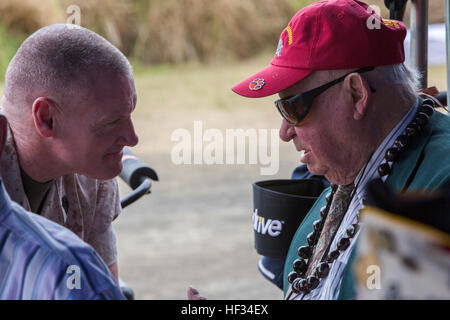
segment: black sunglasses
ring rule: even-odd
[[[279,99],[274,102],[278,110],[283,117],[290,125],[295,126],[299,124],[306,116],[310,110],[313,100],[319,95],[329,88],[338,83],[342,81],[350,74],[355,72],[360,73],[367,72],[372,70],[376,67],[373,66],[369,67],[364,67],[346,74],[341,77],[334,80],[323,85],[305,92],[294,95],[294,96],[282,99]],[[376,92],[371,86],[370,88],[371,92]]]

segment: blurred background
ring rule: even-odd
[[[37,29],[49,24],[73,22],[73,4],[80,9],[80,24],[102,35],[120,49],[132,61],[139,103],[132,117],[141,142],[131,150],[157,171],[160,181],[153,184],[152,193],[126,208],[114,223],[118,239],[120,276],[133,288],[137,299],[185,299],[188,286],[193,285],[205,296],[211,299],[282,299],[281,291],[262,277],[257,269],[258,256],[253,248],[252,210],[252,183],[261,180],[289,178],[292,171],[299,163],[300,156],[291,144],[279,141],[279,171],[274,175],[260,175],[261,164],[251,165],[175,165],[171,160],[171,150],[178,143],[171,140],[172,133],[179,128],[187,129],[193,135],[195,120],[202,120],[203,130],[218,129],[225,135],[225,129],[278,129],[282,119],[273,105],[274,97],[251,99],[241,98],[229,90],[233,85],[266,66],[273,57],[280,33],[295,13],[304,6],[315,1],[297,0],[82,0],[75,1],[62,0],[0,0],[0,94],[7,65],[22,41]],[[429,63],[429,86],[434,85],[441,90],[446,90],[445,59],[435,59]],[[444,22],[444,0],[432,0],[429,9],[429,24],[435,24]],[[365,2],[380,7],[383,18],[390,17],[382,0]],[[439,30],[436,36],[438,49],[430,48],[434,52],[441,50],[446,34]],[[119,180],[120,193],[125,196],[131,189]],[[409,27],[409,4],[406,11],[405,24]]]

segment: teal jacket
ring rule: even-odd
[[[407,147],[399,156],[399,158],[393,165],[392,172],[388,177],[386,181],[387,185],[393,190],[399,192],[410,190],[425,190],[450,189],[450,117],[439,112],[435,112],[430,119],[429,123],[424,127],[422,131]],[[293,261],[298,258],[297,253],[298,247],[306,245],[306,237],[312,230],[312,223],[320,218],[319,209],[326,205],[325,196],[330,192],[330,188],[326,188],[323,192],[300,225],[293,238],[285,261],[283,278],[284,293],[286,293],[289,287],[287,276],[292,270]],[[344,271],[340,289],[338,299],[353,299],[355,296],[354,281],[350,266],[355,257],[354,250],[350,256],[348,263]]]

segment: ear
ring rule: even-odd
[[[0,115],[0,158],[5,144],[7,131],[7,122],[6,118],[2,115]]]
[[[360,74],[356,73],[352,73],[346,77],[344,81],[344,85],[345,89],[349,92],[351,96],[354,109],[353,112],[353,117],[355,120],[359,120],[363,118],[366,114],[368,106],[368,102],[371,94],[370,88],[367,82],[362,78]]]
[[[32,115],[35,126],[38,132],[44,137],[49,137],[53,136],[53,121],[54,113],[55,109],[54,102],[49,99],[45,97],[39,97],[33,102],[32,109]]]

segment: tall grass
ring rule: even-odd
[[[81,15],[81,25],[94,31],[103,36],[121,50],[124,54],[128,56],[132,55],[137,35],[139,2],[143,1],[121,0],[108,1],[88,0],[60,0],[60,4],[61,8],[66,8],[71,5],[75,5],[79,6]]]
[[[186,0],[180,1],[168,0],[163,2],[159,1],[152,2],[142,24],[140,26],[138,39],[135,53],[136,57],[147,63],[178,62],[193,60],[207,61],[212,58],[228,56],[240,58],[246,58],[269,46],[275,48],[279,34],[296,10],[288,1],[278,1],[265,0],[253,1],[231,0]]]
[[[0,0],[0,23],[8,32],[13,31],[26,36],[43,26],[53,23],[65,23],[69,16],[66,10],[69,5],[78,5],[81,12],[81,25],[101,34],[119,48],[128,56],[139,60],[143,63],[170,63],[194,60],[207,61],[215,57],[248,57],[267,47],[275,48],[279,34],[292,16],[300,7],[312,1],[304,0],[110,0],[106,1],[88,0]]]
[[[19,47],[21,43],[27,36],[43,26],[57,22],[61,20],[63,16],[56,0],[35,1],[31,0],[0,0],[0,82],[3,81],[5,72],[9,62]]]
[[[39,1],[31,0],[0,0],[0,24],[9,32],[19,33],[24,35],[28,35],[40,28],[46,25],[62,21],[64,17],[64,11],[60,6],[60,2],[57,0],[43,0]]]
[[[19,47],[23,39],[21,36],[15,35],[7,32],[5,28],[0,25],[0,82],[2,82],[5,73],[9,62],[12,58]]]
[[[115,45],[134,61],[138,61],[140,65],[194,61],[206,62],[212,60],[231,58],[236,59],[246,58],[267,49],[274,50],[280,33],[297,10],[315,1],[311,0],[109,0],[105,1],[91,0],[0,0],[0,69],[0,80],[3,75],[4,64],[11,56],[11,52],[17,50],[17,43],[41,27],[54,23],[65,23],[70,15],[66,11],[69,5],[78,5],[81,12],[81,25],[102,35]],[[434,0],[429,3],[429,23],[443,21],[444,13],[444,0]],[[379,6],[383,15],[387,17],[388,13],[383,0],[366,0],[367,3]],[[409,22],[409,8],[404,21]]]

